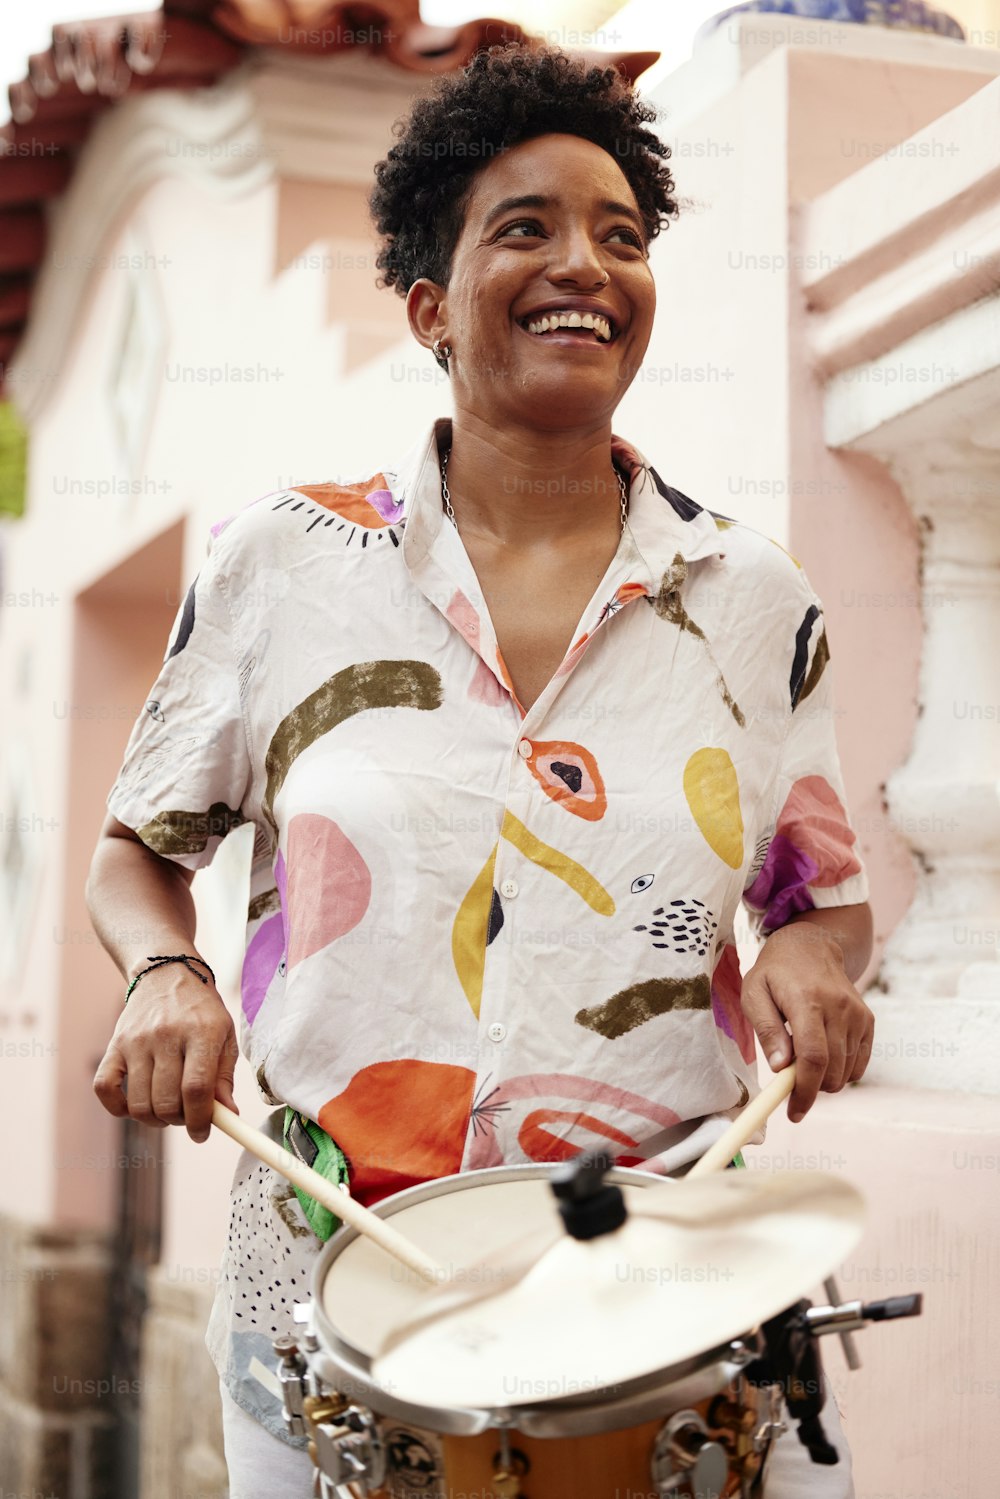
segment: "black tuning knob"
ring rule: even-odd
[[[887,1300],[868,1303],[861,1308],[861,1316],[868,1321],[881,1321],[920,1315],[922,1311],[922,1293],[888,1298]]]
[[[614,1231],[625,1222],[627,1215],[623,1194],[617,1186],[607,1184],[603,1178],[613,1163],[607,1155],[595,1152],[585,1152],[553,1170],[550,1179],[550,1185],[558,1203],[559,1210],[568,1233],[578,1240],[589,1240]]]

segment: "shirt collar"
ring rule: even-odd
[[[612,454],[629,476],[628,522],[620,556],[632,582],[641,583],[652,596],[659,594],[668,576],[676,584],[686,572],[686,563],[725,554],[724,530],[729,518],[718,517],[663,481],[658,472],[634,444],[613,433]],[[402,556],[412,571],[434,551],[440,539],[452,531],[442,507],[438,439],[444,447],[451,437],[451,417],[437,418],[401,458],[394,473],[385,475],[405,522]]]

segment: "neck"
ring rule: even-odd
[[[564,545],[575,536],[586,541],[605,531],[620,531],[621,488],[611,457],[611,422],[569,431],[546,432],[527,427],[498,429],[467,413],[458,413],[452,422],[438,425],[439,451],[448,451],[447,480],[457,523],[463,534],[471,532],[515,550],[532,548],[548,543]]]

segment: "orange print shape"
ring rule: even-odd
[[[357,525],[372,529],[380,529],[386,526],[386,519],[369,501],[366,496],[388,488],[383,473],[377,473],[370,480],[352,484],[341,484],[331,483],[295,486],[295,492],[304,496],[316,504]]]
[[[524,762],[547,795],[573,815],[588,821],[599,821],[607,811],[607,798],[604,783],[593,754],[582,745],[567,741],[534,741],[532,753]]]
[[[552,1134],[546,1125],[569,1126],[570,1132],[580,1129],[616,1145],[635,1148],[638,1143],[635,1139],[611,1125],[585,1113],[545,1108],[532,1111],[526,1116],[518,1134],[519,1144],[529,1159],[538,1162],[552,1162],[573,1159],[587,1145],[561,1134]]]
[[[618,587],[614,596],[613,606],[622,606],[638,598],[648,596],[649,591],[644,583],[634,582],[629,582]]]
[[[406,1058],[370,1064],[356,1072],[345,1090],[320,1108],[317,1122],[338,1144],[350,1161],[352,1194],[364,1203],[413,1184],[460,1171],[476,1074],[461,1066]]]

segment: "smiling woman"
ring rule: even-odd
[[[388,155],[377,167],[370,208],[383,242],[377,262],[385,284],[404,296],[413,334],[450,373],[455,406],[450,442],[442,453],[446,513],[460,531],[497,635],[499,650],[518,702],[527,711],[565,658],[584,608],[615,554],[627,513],[625,464],[612,458],[610,418],[639,369],[652,329],[656,291],[648,260],[649,243],[678,212],[667,146],[649,127],[657,115],[613,68],[599,69],[556,49],[491,48],[415,106]]]
[[[832,680],[821,606],[799,563],[767,538],[679,493],[611,423],[648,347],[656,303],[648,247],[677,212],[666,147],[649,127],[656,115],[616,73],[550,49],[490,48],[415,104],[376,175],[371,200],[383,285],[404,297],[413,338],[449,371],[453,404],[397,463],[378,455],[353,480],[307,482],[265,496],[214,526],[209,556],[179,615],[171,644],[108,801],[111,816],[88,889],[95,923],[129,979],[142,974],[95,1081],[109,1110],[207,1135],[212,1095],[230,1100],[233,1031],[216,990],[179,960],[194,944],[193,906],[180,878],[205,865],[233,826],[256,824],[242,996],[242,1047],[275,1114],[271,1131],[340,1147],[352,1194],[365,1204],[454,1171],[563,1160],[595,1145],[663,1174],[687,1167],[758,1088],[754,1033],[777,1068],[797,1056],[793,1117],[865,1072],[873,1019],[853,985],[869,959],[871,932],[866,873],[856,855],[833,733]],[[247,1159],[240,1165],[209,1343],[227,1393],[227,1441],[234,1495],[307,1492],[308,1459],[273,1440],[289,1441],[272,1387],[258,1377],[274,1336],[295,1333],[292,1311],[320,1248],[310,1216],[278,1178]],[[848,1463],[794,1473],[801,1446],[779,1441],[765,1495],[848,1496]],[[741,901],[764,946],[741,977],[733,928]],[[156,931],[161,968],[112,935],[127,926]],[[264,570],[284,580],[276,600],[255,584]],[[258,1440],[239,1407],[272,1434]]]

